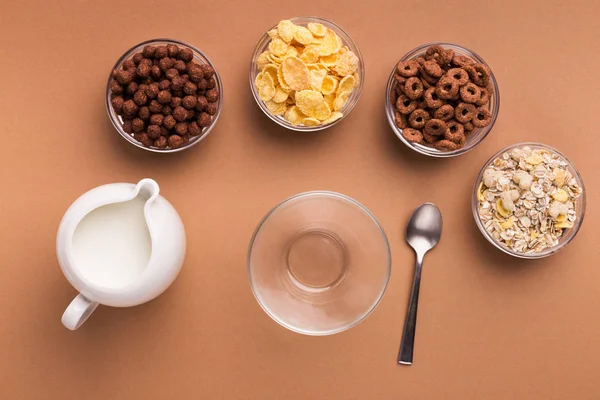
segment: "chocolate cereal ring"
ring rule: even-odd
[[[415,100],[422,96],[424,90],[423,85],[421,81],[418,77],[411,77],[405,82],[404,87],[404,93],[411,99]]]
[[[425,91],[423,97],[427,107],[437,109],[444,105],[445,103],[446,102],[438,97],[434,87],[432,87],[426,90]]]
[[[434,136],[429,134],[425,132],[423,132],[423,137],[425,142],[431,144],[435,143],[439,138],[438,136]]]
[[[442,46],[438,45],[432,45],[426,50],[425,57],[428,60],[433,60],[437,62],[437,63],[441,65],[443,64],[443,60],[445,60],[444,48]]]
[[[434,118],[439,119],[443,121],[448,121],[454,118],[454,107],[448,104],[446,104],[435,110],[434,114]]]
[[[444,61],[442,65],[446,65],[451,63],[453,60],[455,56],[455,53],[453,49],[448,49],[444,50]]]
[[[434,61],[428,60],[423,65],[423,70],[429,75],[435,78],[439,78],[442,76],[444,71],[442,69],[438,63]]]
[[[394,90],[398,96],[404,95],[404,85],[399,83],[398,83],[394,86]]]
[[[479,87],[474,84],[470,82],[460,88],[460,96],[463,101],[469,103],[475,103],[479,100],[481,95],[481,91]]]
[[[447,122],[446,129],[444,133],[444,138],[451,141],[455,143],[460,143],[461,138],[464,137],[464,128],[462,124],[454,120]]]
[[[485,85],[485,89],[489,92],[488,93],[491,97],[494,93],[494,87],[492,82],[491,79],[490,80],[486,86]]]
[[[395,123],[398,128],[403,129],[408,128],[408,119],[407,115],[401,114],[397,111],[396,111],[394,115],[394,119]]]
[[[458,95],[459,89],[459,84],[457,80],[448,76],[444,76],[437,82],[436,92],[439,98],[446,100],[451,99]]]
[[[428,112],[422,109],[415,109],[410,115],[408,119],[408,122],[411,127],[416,129],[420,129],[424,127],[426,122],[430,119],[430,116]]]
[[[488,67],[481,63],[478,63],[463,67],[468,74],[470,78],[476,85],[484,87],[489,83],[490,79],[490,71]]]
[[[457,80],[460,86],[463,86],[468,83],[469,79],[469,75],[468,74],[464,69],[460,68],[452,68],[448,70],[447,75]]]
[[[474,125],[470,121],[464,124],[463,124],[465,132],[468,132],[473,130],[474,129]]]
[[[459,149],[459,145],[449,140],[444,139],[439,141],[435,142],[433,146],[437,149],[443,151],[451,151]]]
[[[406,61],[401,61],[397,64],[396,69],[397,73],[402,76],[407,77],[413,77],[417,75],[421,67],[419,63],[414,60],[410,60]]]
[[[419,65],[423,66],[426,60],[423,56],[420,56],[415,59],[415,62],[416,60],[419,64]]]
[[[403,95],[399,96],[396,102],[396,110],[402,114],[410,114],[417,108],[418,104],[418,102],[407,97],[406,95],[402,94]]]
[[[436,86],[439,80],[439,78],[434,77],[430,75],[423,69],[421,71],[421,75],[422,81],[427,81],[430,85],[435,86]]]
[[[470,58],[466,56],[460,55],[455,55],[452,61],[452,64],[458,67],[463,67],[465,66],[474,64],[474,61]]]
[[[423,85],[425,91],[426,90],[430,88],[435,87],[435,84],[430,84],[427,80],[423,79],[421,81]]]
[[[425,123],[424,132],[425,132],[430,135],[435,136],[440,136],[444,134],[446,130],[447,126],[446,122],[443,121],[438,119],[430,119]]]
[[[474,115],[471,121],[474,126],[474,127],[481,128],[489,125],[491,121],[491,114],[489,110],[487,108],[483,107],[478,107],[475,111]]]
[[[402,135],[408,142],[415,143],[422,143],[423,141],[423,135],[419,130],[410,128],[406,128],[402,130]]]
[[[479,88],[480,90],[480,96],[475,103],[476,105],[481,106],[488,104],[490,97],[490,95],[487,89],[483,88]]]
[[[395,74],[394,72],[394,80],[400,84],[404,84],[405,83],[407,78],[401,75],[396,72]]]
[[[473,104],[465,103],[459,103],[455,109],[455,118],[458,122],[465,123],[471,121],[475,115],[476,108]]]

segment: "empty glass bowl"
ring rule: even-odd
[[[444,158],[458,156],[471,150],[484,140],[492,129],[498,116],[500,99],[498,86],[494,75],[490,67],[491,75],[491,83],[494,91],[487,106],[491,114],[491,121],[488,126],[481,128],[476,128],[468,133],[465,145],[457,150],[447,151],[438,150],[433,147],[422,144],[418,144],[407,141],[402,135],[402,130],[395,123],[395,104],[392,103],[391,95],[394,88],[394,75],[396,67],[395,65],[388,80],[385,94],[386,98],[386,113],[389,124],[394,132],[403,143],[414,151],[428,156]],[[477,62],[487,65],[483,59],[476,53],[468,49],[458,45],[447,43],[428,43],[414,49],[401,58],[399,61],[408,61],[424,55],[426,51],[430,46],[438,44],[446,49],[452,49],[456,55],[466,56]]]
[[[153,39],[145,41],[134,46],[121,56],[112,69],[108,79],[106,94],[106,106],[109,117],[114,127],[119,133],[124,138],[130,143],[138,147],[148,151],[160,153],[169,153],[181,151],[189,148],[195,145],[205,138],[212,130],[216,124],[222,110],[223,98],[223,85],[219,74],[215,66],[203,52],[189,44],[181,41],[170,39]],[[123,122],[123,118],[115,112],[111,103],[111,94],[110,85],[113,80],[112,73],[115,69],[121,68],[124,62],[135,54],[142,51],[145,46],[150,45],[155,46],[168,45],[174,44],[180,47],[186,47],[192,50],[196,62],[209,65],[215,70],[214,78],[216,84],[215,88],[219,91],[219,99],[217,103],[217,113],[213,115],[211,124],[203,129],[201,134],[197,136],[190,136],[188,143],[178,148],[168,148],[162,149],[155,147],[146,147],[141,143],[134,139],[133,135],[124,131],[122,126]]]
[[[475,221],[479,229],[485,238],[494,246],[505,253],[515,257],[527,259],[536,259],[546,257],[555,254],[572,241],[579,231],[585,215],[586,199],[586,193],[582,178],[571,162],[561,153],[557,150],[545,144],[530,142],[518,143],[507,147],[494,154],[484,165],[480,171],[475,182],[472,198],[472,210]],[[562,235],[558,240],[557,244],[539,252],[531,251],[531,249],[524,249],[527,251],[516,251],[493,237],[486,227],[480,216],[478,193],[480,186],[484,178],[484,173],[489,166],[493,164],[496,159],[501,158],[506,154],[507,159],[510,158],[510,153],[515,149],[520,149],[525,147],[529,147],[533,150],[538,149],[544,150],[556,154],[566,161],[567,164],[565,168],[581,189],[581,195],[574,200],[574,208],[576,212],[576,219],[573,224],[572,228],[564,229]],[[553,202],[552,196],[540,199],[548,202]],[[533,204],[532,209],[537,210],[537,204]],[[540,210],[540,215],[543,211],[544,210]]]
[[[247,265],[251,288],[259,304],[270,317],[283,326],[293,331],[308,335],[328,335],[343,331],[357,324],[369,315],[383,296],[390,276],[390,252],[387,237],[374,216],[363,206],[356,201],[342,194],[324,191],[301,193],[284,201],[267,213],[256,229],[250,243]]]
[[[319,23],[330,29],[334,32],[341,38],[344,45],[358,57],[359,62],[357,71],[359,75],[358,84],[351,93],[347,102],[340,111],[344,116],[330,123],[313,126],[295,125],[289,122],[281,116],[273,114],[267,107],[259,96],[258,90],[255,85],[255,80],[260,71],[257,61],[261,53],[267,50],[271,39],[267,31],[278,28],[275,26],[269,28],[259,41],[255,49],[251,62],[249,76],[249,82],[254,99],[263,112],[273,121],[282,126],[293,131],[308,132],[323,130],[336,124],[342,120],[350,113],[357,103],[362,92],[365,72],[363,58],[357,46],[347,33],[340,27],[328,20],[316,17],[299,17],[290,19],[295,25],[306,26],[310,23]]]

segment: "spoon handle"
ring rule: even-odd
[[[422,255],[417,254],[415,273],[408,310],[406,317],[398,358],[398,364],[411,365],[413,360],[413,354],[415,334],[417,313],[420,284],[422,267],[423,257]]]

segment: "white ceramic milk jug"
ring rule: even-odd
[[[186,241],[183,223],[173,206],[159,194],[159,185],[153,179],[143,179],[137,184],[117,183],[100,186],[85,193],[72,204],[62,219],[57,235],[57,254],[60,265],[67,279],[80,293],[69,305],[62,316],[62,322],[68,329],[75,330],[82,325],[99,304],[116,307],[127,307],[141,304],[155,298],[167,289],[179,274],[185,255]]]

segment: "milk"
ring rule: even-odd
[[[82,275],[93,284],[105,287],[116,288],[123,287],[136,281],[148,264],[151,253],[151,241],[147,225],[144,216],[144,207],[146,199],[139,196],[130,201],[102,206],[88,213],[77,226],[72,239],[72,253],[75,265]]]

